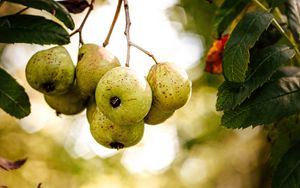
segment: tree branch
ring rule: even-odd
[[[119,15],[122,3],[122,0],[118,0],[118,3],[114,17],[111,25],[109,31],[105,40],[103,43],[103,47],[105,47],[109,44],[109,40],[113,31],[115,25]]]

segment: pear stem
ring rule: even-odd
[[[89,16],[94,7],[95,0],[91,0],[91,3],[89,4],[89,8],[81,24],[78,29],[77,29],[69,35],[70,37],[76,34],[77,33],[79,33],[79,44],[81,45],[85,44],[84,43],[82,36],[82,31],[85,24],[87,20],[87,19]]]
[[[123,0],[124,2],[124,6],[126,22],[125,32],[124,33],[127,39],[127,55],[125,67],[129,67],[130,57],[130,47],[132,46],[138,49],[146,54],[153,59],[156,64],[158,64],[158,62],[152,53],[151,53],[134,43],[130,40],[130,28],[131,24],[129,11],[129,7],[128,2],[127,0]]]
[[[103,47],[106,47],[109,43],[110,38],[114,28],[119,15],[122,3],[123,0],[118,0],[118,3],[114,17],[111,25],[109,31],[105,40],[103,43]]]

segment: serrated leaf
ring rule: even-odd
[[[272,180],[272,187],[275,188],[299,188],[300,184],[300,149],[299,151],[300,146],[300,142],[299,140],[296,144],[291,147],[283,157],[280,162],[278,166],[276,171],[274,172]]]
[[[240,105],[233,110],[229,110],[225,111],[221,121],[223,126],[230,128],[245,128],[252,125],[253,126],[274,122],[274,121],[293,114],[300,113],[300,77],[295,76],[293,77],[284,77],[269,83],[267,83],[262,87],[252,94],[250,98]]]
[[[48,20],[43,17],[30,15],[10,15],[8,16],[0,17],[0,42],[5,43],[25,43],[48,44],[57,44],[61,45],[66,44],[70,42],[69,34],[62,26],[55,22]]]
[[[50,13],[54,16],[60,20],[70,29],[74,29],[75,25],[73,20],[71,16],[67,10],[60,4],[57,2],[53,0],[3,0],[9,2],[21,4],[25,6],[34,8],[36,9],[45,10]]]
[[[236,1],[230,0],[225,0],[222,4],[220,8],[218,10],[216,14],[216,16],[214,20],[214,24],[216,28],[218,35],[219,36],[223,35],[222,34],[231,23],[243,10],[250,1],[251,0],[234,0]]]
[[[245,81],[246,74],[250,57],[249,49],[253,47],[255,43],[259,38],[262,33],[270,24],[273,18],[272,14],[267,13],[259,11],[255,11],[248,14],[240,21],[232,33],[228,41],[225,46],[223,61],[223,72],[226,79],[227,80],[232,82],[236,82],[240,83]]]
[[[267,0],[267,1],[269,5],[269,6],[273,8],[278,6],[282,4],[288,0]]]
[[[288,20],[289,28],[290,28],[294,38],[297,43],[299,43],[300,41],[300,1],[296,0],[288,0],[285,5],[286,5],[286,15]]]
[[[261,86],[269,80],[272,75],[281,65],[285,63],[289,60],[294,56],[294,50],[289,47],[290,46],[284,45],[276,45],[267,47],[253,54],[251,60],[250,66],[251,68],[245,82],[243,84],[239,84],[233,83],[226,81],[219,87],[218,93],[218,97],[216,106],[217,110],[228,110],[233,109],[244,101],[250,96],[252,92]]]
[[[4,70],[0,68],[0,108],[1,108],[5,111],[11,115],[16,117],[17,118],[22,118],[30,114],[30,105],[29,98],[25,91],[23,87],[18,84],[15,79],[11,76]]]

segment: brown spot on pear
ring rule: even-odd
[[[152,105],[150,110],[145,118],[144,117],[144,122],[147,124],[152,125],[156,125],[162,123],[172,116],[174,113],[174,111],[166,112],[163,111],[158,108],[154,105]]]
[[[153,104],[158,108],[163,111],[168,112],[173,111],[182,107],[187,102],[190,97],[191,93],[191,83],[186,72],[172,63],[159,63],[152,66],[148,74],[147,79],[153,93]]]
[[[118,59],[108,51],[106,49],[95,44],[84,44],[79,50],[78,58],[78,62],[76,68],[76,78],[78,85],[78,86],[83,93],[89,95],[94,95],[94,94],[97,84],[102,76],[109,70],[115,67],[121,66],[120,65],[120,63]]]
[[[56,110],[57,115],[61,113],[67,115],[72,115],[77,114],[83,111],[87,105],[88,101],[88,96],[82,94],[76,85],[74,85],[67,93],[60,95],[52,96],[48,95],[44,95],[44,98],[48,105],[55,110]]]
[[[67,50],[62,46],[57,46],[49,49],[43,50],[36,53],[32,56],[26,66],[26,71],[25,69],[26,77],[27,81],[31,87],[47,95],[60,95],[66,93],[72,86],[74,81],[75,75],[75,67],[69,54]]]
[[[142,121],[132,124],[118,124],[114,123],[104,115],[96,105],[95,103],[89,105],[88,110],[91,112],[88,118],[90,125],[90,131],[94,139],[100,144],[108,148],[116,149],[120,149],[128,147],[135,145],[142,139],[144,132],[144,122]]]
[[[117,124],[130,124],[138,122],[142,120],[146,116],[150,109],[152,101],[152,92],[148,83],[145,78],[129,68],[125,67],[116,67],[107,72],[100,80],[96,88],[95,97],[97,105],[102,112],[112,121]]]

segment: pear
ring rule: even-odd
[[[67,50],[62,46],[57,46],[49,49],[40,51],[34,54],[30,59],[26,66],[26,78],[30,86],[35,89],[45,94],[50,95],[60,95],[67,92],[72,86],[74,81],[75,75],[75,67],[69,54]]]
[[[91,123],[93,118],[93,114],[94,114],[97,108],[96,102],[94,97],[92,96],[91,96],[88,103],[86,111],[86,116],[89,123],[90,125]]]
[[[142,121],[133,124],[129,124],[125,125],[125,124],[120,125],[114,123],[104,115],[96,105],[95,103],[90,103],[87,109],[90,115],[87,115],[90,126],[90,131],[94,139],[100,144],[108,148],[116,149],[120,149],[132,146],[138,143],[142,139],[144,132],[144,122]]]
[[[79,50],[78,58],[78,62],[76,68],[76,78],[78,85],[78,86],[83,93],[89,95],[94,95],[94,94],[97,84],[102,76],[109,70],[115,67],[121,66],[120,65],[120,63],[118,59],[108,51],[106,49],[95,44],[84,44]]]
[[[157,107],[155,106],[157,105],[152,105],[150,110],[144,119],[144,122],[147,124],[152,125],[156,125],[162,123],[174,114],[174,111],[166,112],[165,112],[161,110]]]
[[[152,92],[149,85],[144,77],[140,75],[136,72],[127,67],[116,67],[107,72],[100,80],[97,86],[95,94],[96,103],[100,110],[112,121],[117,124],[130,124],[140,122],[146,116],[150,109],[152,101]]]
[[[44,98],[48,105],[55,110],[56,110],[57,115],[58,114],[72,115],[77,114],[83,111],[87,105],[89,97],[85,95],[82,94],[76,84],[68,91],[68,92],[61,95],[52,96],[48,95],[44,95]]]
[[[190,97],[191,93],[191,83],[188,77],[186,72],[178,67],[172,63],[159,63],[152,66],[148,74],[147,79],[153,93],[153,104],[162,111],[167,112],[171,112],[183,106],[187,102]]]

